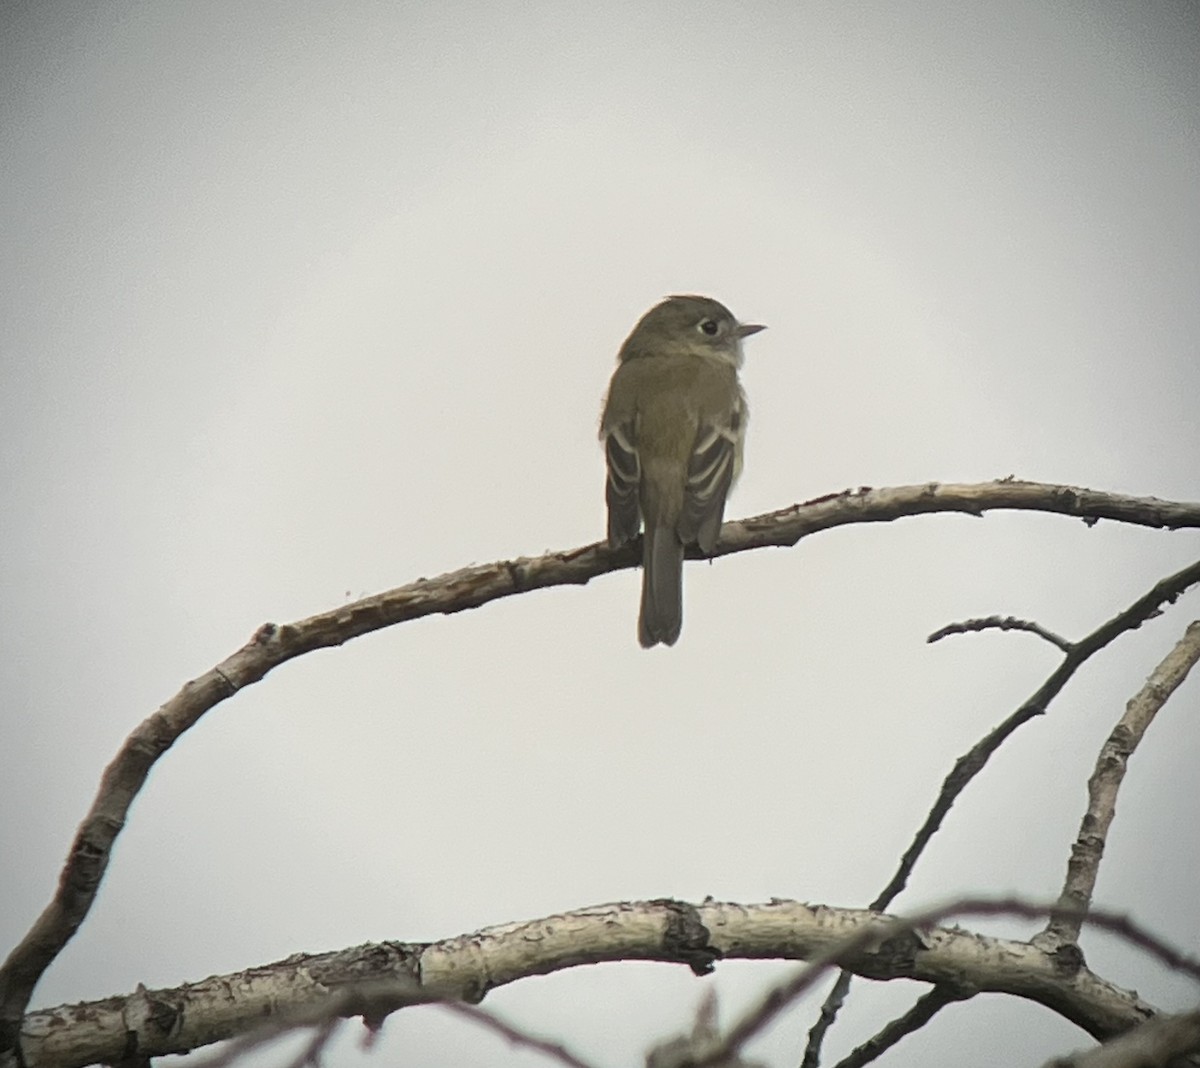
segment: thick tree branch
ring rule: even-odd
[[[0,968],[0,1068],[14,1064],[19,1023],[39,978],[74,934],[89,911],[130,806],[157,759],[209,709],[292,658],[402,622],[434,614],[450,614],[533,589],[566,584],[583,584],[601,574],[637,565],[639,550],[635,543],[614,552],[597,542],[577,549],[471,567],[378,594],[291,624],[264,624],[247,645],[189,684],[134,730],[104,774],[96,799],[76,834],[53,898]],[[906,516],[951,512],[979,515],[994,509],[1041,511],[1078,517],[1091,524],[1102,518],[1149,527],[1173,529],[1200,527],[1200,504],[1124,496],[1074,487],[1007,480],[980,484],[929,484],[878,490],[861,488],[724,525],[715,557],[769,545],[793,545],[807,534],[853,523],[885,522]]]
[[[718,958],[814,960],[819,971],[833,964],[877,980],[904,978],[1016,995],[1048,1006],[1099,1039],[1123,1033],[1156,1014],[1153,1007],[1081,966],[1022,942],[977,935],[963,929],[935,927],[936,917],[956,912],[1047,912],[1013,902],[969,902],[904,921],[863,910],[837,909],[779,900],[757,905],[661,900],[596,906],[529,922],[509,924],[431,944],[386,942],[318,955],[295,955],[283,961],[166,990],[139,990],[132,995],[32,1012],[22,1023],[22,1044],[31,1068],[75,1068],[88,1064],[179,1053],[254,1031],[279,1014],[277,1026],[313,1026],[332,1015],[363,1015],[374,1025],[395,1008],[438,1000],[478,1001],[491,989],[526,977],[604,961],[645,960],[683,963],[700,973]],[[1097,914],[1088,922],[1107,923],[1172,966],[1189,968],[1194,965],[1121,919]],[[772,1013],[738,1032],[745,1038],[767,1022]]]
[[[1063,911],[1053,914],[1045,932],[1050,947],[1077,942],[1083,917],[1090,905],[1109,830],[1114,817],[1117,797],[1128,762],[1160,708],[1184,680],[1200,658],[1200,621],[1195,621],[1150,676],[1140,691],[1128,702],[1124,713],[1102,746],[1095,768],[1088,782],[1088,805],[1072,848],[1060,901]]]
[[[954,916],[986,916],[1011,915],[1039,919],[1061,906],[1036,905],[1016,898],[965,898],[901,920],[870,913],[880,925],[862,927],[819,954],[787,980],[769,989],[704,1055],[695,1059],[692,1068],[720,1065],[771,1023],[785,1008],[815,984],[825,972],[835,967],[870,975],[860,967],[846,962],[870,946],[903,947],[900,954],[928,949],[927,937],[934,931],[956,931],[960,928],[930,928]],[[1098,910],[1088,914],[1086,922],[1120,936],[1170,968],[1180,970],[1200,982],[1200,961],[1186,956],[1123,916]],[[1062,994],[1072,985],[1074,979],[1086,971],[1078,955],[1047,953],[1045,959],[1058,974]],[[1105,1034],[1084,1023],[1062,1000],[1041,1002],[1102,1040],[1132,1028],[1126,1027]],[[940,981],[978,987],[981,992],[989,989],[962,972],[957,975],[944,974]],[[1004,943],[1036,949],[1031,943]],[[1155,1016],[1152,1009],[1146,1018]]]

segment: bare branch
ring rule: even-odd
[[[310,1062],[315,1065],[345,1018],[361,1015],[370,1035],[374,1035],[385,1016],[400,1007],[428,1003],[432,1000],[412,977],[401,972],[386,979],[368,977],[357,984],[346,984],[332,992],[322,981],[326,974],[318,967],[316,973],[304,975],[305,995],[282,1003],[261,1013],[257,1022],[228,1034],[219,1035],[211,1041],[230,1039],[223,1049],[211,1056],[198,1058],[194,1068],[229,1068],[248,1054],[291,1031],[313,1028],[311,1039],[290,1063],[289,1068],[301,1068]],[[158,1030],[179,1029],[183,1014],[200,1007],[169,999],[173,991],[148,991],[139,987],[139,992],[155,1010],[155,1017],[140,1016],[127,1033],[126,1050],[133,1049],[145,1062],[160,1054],[147,1052],[141,1041]],[[264,969],[254,969],[256,980],[261,980]],[[131,1023],[128,1013],[121,1013],[128,1027]],[[204,1041],[192,1045],[192,1050],[210,1043]],[[41,1068],[40,1061],[27,1062]],[[250,973],[243,973],[238,978],[243,979]]]
[[[197,1068],[228,1068],[249,1053],[289,1031],[312,1027],[312,1038],[289,1063],[288,1068],[303,1068],[307,1065],[316,1065],[340,1024],[348,1016],[361,1015],[368,1030],[368,1042],[373,1042],[386,1016],[397,1009],[418,1004],[435,1004],[441,1009],[469,1020],[501,1036],[511,1044],[540,1052],[571,1068],[594,1068],[590,1064],[574,1055],[563,1045],[540,1038],[475,1005],[447,997],[441,1000],[432,999],[410,978],[394,979],[370,979],[351,984],[299,1011],[289,1007],[248,1032],[237,1037],[215,1056],[200,1060]]]
[[[794,545],[800,538],[821,530],[856,522],[884,522],[917,514],[956,512],[978,516],[995,509],[1049,512],[1082,518],[1089,526],[1101,518],[1156,528],[1176,529],[1200,527],[1200,502],[1178,503],[1149,498],[1126,497],[1075,487],[1011,480],[972,484],[930,484],[876,489],[865,487],[830,495],[762,515],[724,525],[716,556],[764,545]]]
[[[285,1010],[249,1032],[234,1039],[217,1055],[199,1061],[196,1068],[229,1068],[244,1056],[289,1031],[310,1028],[314,1029],[310,1040],[288,1064],[287,1068],[300,1068],[319,1064],[320,1057],[346,1016],[361,1014],[368,1029],[368,1042],[373,1041],[388,1014],[405,1006],[430,1003],[492,1031],[515,1046],[521,1046],[544,1054],[571,1068],[594,1068],[590,1064],[574,1055],[563,1045],[540,1038],[525,1031],[480,1007],[450,998],[431,1002],[427,996],[415,996],[416,988],[411,979],[374,980],[349,986],[300,1012]]]
[[[801,1068],[818,1068],[824,1040],[829,1030],[836,1021],[852,984],[853,975],[849,970],[841,969],[833,985],[823,1001],[816,1021],[810,1029],[801,1062]]]
[[[476,1002],[490,989],[531,976],[604,961],[647,960],[683,962],[694,968],[701,949],[712,959],[782,959],[830,962],[876,980],[906,978],[934,984],[956,984],[1025,998],[1050,1008],[1100,1040],[1124,1032],[1156,1014],[1153,1006],[1082,967],[1024,942],[981,936],[960,928],[935,927],[929,913],[906,923],[865,910],[838,909],[779,900],[758,904],[662,900],[604,905],[489,929],[434,943],[377,943],[333,953],[293,956],[279,962],[168,989],[39,1011],[25,1017],[21,1031],[27,1064],[35,1068],[72,1068],[136,1054],[144,1058],[180,1053],[232,1037],[235,1054],[290,1027],[311,1026],[333,1015],[362,1016],[375,1027],[395,1008],[438,1001]],[[1003,912],[1007,903],[986,901],[977,911]],[[135,997],[143,1009],[130,1012]]]
[[[925,994],[903,1015],[891,1021],[869,1040],[858,1047],[836,1064],[833,1068],[860,1068],[876,1060],[905,1037],[920,1029],[945,1007],[974,996],[976,988],[939,984]]]
[[[312,1028],[312,1037],[288,1064],[287,1068],[301,1068],[319,1064],[320,1057],[346,1016],[361,1014],[368,1029],[368,1041],[373,1041],[387,1015],[398,1008],[429,1002],[428,996],[419,995],[412,979],[373,980],[349,986],[301,1011],[285,1010],[230,1042],[215,1056],[200,1059],[196,1068],[228,1068],[254,1050],[292,1030]],[[474,1005],[448,998],[436,1003],[439,1008],[470,1020],[496,1033],[512,1044],[540,1052],[571,1068],[594,1068],[561,1045],[537,1037]]]
[[[571,1068],[593,1068],[590,1064],[574,1055],[563,1045],[543,1039],[523,1031],[492,1013],[476,1006],[454,1001],[441,1002],[441,1008],[471,1020],[502,1036],[512,1045],[525,1047],[544,1054]]]
[[[1186,1014],[1154,1017],[1125,1034],[1110,1040],[1098,1047],[1064,1058],[1056,1058],[1048,1062],[1044,1068],[1159,1068],[1179,1062],[1174,1059],[1200,1051],[1200,1009]]]
[[[1056,905],[1033,904],[1016,898],[966,898],[921,913],[904,920],[880,917],[878,926],[862,928],[812,959],[789,979],[773,987],[732,1026],[725,1036],[694,1062],[693,1068],[718,1065],[733,1055],[774,1020],[788,1005],[814,985],[825,972],[835,967],[846,967],[844,955],[856,956],[872,944],[883,946],[903,940],[905,935],[923,948],[931,931],[926,929],[953,916],[985,916],[1010,915],[1039,919],[1060,907]],[[1086,922],[1115,934],[1143,950],[1169,968],[1182,971],[1200,982],[1200,962],[1179,952],[1125,916],[1097,910],[1087,914]],[[1076,958],[1069,962],[1059,962],[1064,973],[1083,966]],[[1047,960],[1058,960],[1054,954],[1047,954]],[[1110,1037],[1093,1032],[1093,1037]]]
[[[1052,945],[1075,943],[1079,936],[1082,919],[1090,905],[1109,829],[1115,814],[1117,795],[1123,780],[1128,761],[1160,708],[1184,680],[1200,658],[1200,621],[1194,621],[1184,635],[1154,671],[1140,691],[1127,704],[1124,713],[1102,746],[1094,771],[1088,782],[1088,805],[1069,859],[1067,873],[1060,900],[1064,912],[1053,914],[1045,932]]]
[[[1043,713],[1081,665],[1123,633],[1136,629],[1146,620],[1158,614],[1163,603],[1172,603],[1190,586],[1200,580],[1200,561],[1161,580],[1148,592],[1079,642],[1069,644],[1063,661],[1030,698],[956,761],[927,816],[902,858],[891,880],[869,907],[874,911],[886,910],[904,888],[918,860],[959,796],[1003,742],[1025,723]],[[841,1007],[851,984],[851,975],[841,974],[823,1003],[818,1020],[810,1030],[801,1068],[815,1068],[819,1063],[821,1046]]]
[[[1136,629],[1165,603],[1172,603],[1190,586],[1200,581],[1200,560],[1160,581],[1147,593],[1071,647],[1059,666],[1024,703],[959,759],[947,777],[926,821],[917,834],[888,885],[871,906],[875,910],[885,909],[904,887],[916,861],[943,820],[959,794],[1009,736],[1027,721],[1045,712],[1049,705],[1083,663],[1122,634]]]
[[[1017,630],[1032,633],[1052,644],[1065,653],[1069,653],[1072,648],[1072,643],[1032,621],[1023,620],[1011,616],[1005,617],[994,615],[989,617],[969,619],[961,622],[946,625],[928,636],[926,642],[931,644],[951,635],[995,629],[1004,631]]]
[[[637,565],[639,550],[635,542],[613,552],[600,542],[575,549],[461,569],[432,580],[421,580],[291,624],[264,624],[244,647],[184,687],[132,733],[105,772],[96,797],[75,836],[52,900],[0,967],[0,1067],[13,1062],[21,1017],[42,974],[71,938],[89,912],[131,804],[158,758],[211,708],[288,660],[403,622],[434,614],[451,614],[534,589],[567,584],[584,584],[599,575]],[[1077,517],[1090,524],[1101,518],[1159,529],[1200,528],[1200,504],[1109,494],[1088,489],[1010,480],[978,484],[929,484],[878,490],[859,488],[724,525],[713,557],[765,546],[793,545],[808,534],[848,524],[886,522],[906,516],[958,512],[977,516],[994,509],[1041,511]]]
[[[1004,741],[1025,722],[1045,712],[1049,704],[1061,691],[1081,665],[1123,633],[1136,629],[1164,603],[1172,602],[1186,589],[1200,580],[1200,561],[1158,582],[1149,592],[1080,641],[1073,644],[1060,665],[1024,703],[958,760],[946,779],[925,823],[906,852],[893,878],[871,907],[876,910],[885,909],[904,887],[916,861],[960,793]]]

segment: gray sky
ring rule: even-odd
[[[746,344],[752,418],[745,474],[727,514],[753,514],[847,487],[1015,476],[1195,500],[1200,380],[1200,15],[1193,4],[507,4],[133,3],[0,6],[0,515],[5,760],[1,945],[16,941],[43,905],[103,767],[133,725],[255,630],[460,565],[595,541],[605,529],[596,418],[617,347],[640,312],[668,292],[707,292],[770,330]],[[398,628],[290,664],[212,713],[162,760],[135,806],[92,916],[36,992],[36,1006],[163,985],[371,939],[431,939],[607,900],[669,896],[865,904],[887,879],[955,757],[1038,686],[1056,656],[1029,636],[990,634],[924,646],[925,634],[954,618],[1012,612],[1077,638],[1197,554],[1197,537],[1013,515],[927,518],[827,533],[785,550],[687,566],[684,637],[671,651],[637,648],[635,572]],[[1195,593],[1084,671],[1045,719],[1024,728],[962,800],[898,905],[912,909],[961,892],[1056,892],[1096,751],[1127,700],[1200,607]],[[1132,764],[1097,895],[1194,952],[1199,684],[1193,678],[1167,707]],[[577,970],[495,992],[487,1004],[609,1066],[632,1061],[655,1036],[683,1027],[707,982],[717,984],[726,1018],[780,969],[733,962],[702,983],[678,966],[626,965]],[[1085,1044],[1085,1036],[1041,1010],[994,998],[961,1006],[891,1056],[894,1066],[946,1062],[991,1034],[997,1063],[1025,1063]],[[374,1064],[543,1063],[428,1009],[393,1018]],[[1188,1005],[1195,993],[1107,941],[1091,938],[1088,961],[1164,1006]],[[896,984],[861,987],[829,1051],[845,1051],[915,993]],[[811,1013],[778,1025],[754,1052],[772,1064],[795,1064]],[[333,1064],[363,1057],[345,1041]]]

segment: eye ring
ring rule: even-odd
[[[705,334],[711,337],[716,336],[720,330],[720,326],[718,322],[712,319],[704,319],[698,325],[698,329]]]

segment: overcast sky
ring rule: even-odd
[[[1200,13],[1193,3],[498,3],[141,2],[0,4],[0,692],[4,693],[0,947],[16,942],[45,903],[104,766],[136,723],[270,620],[282,622],[464,564],[587,544],[605,531],[597,416],[617,348],[637,316],[666,293],[706,292],[769,330],[746,343],[751,419],[745,474],[726,515],[754,514],[853,486],[1017,476],[1176,499],[1200,498]],[[1200,552],[1198,537],[1035,515],[929,517],[823,533],[796,546],[686,567],[684,634],[675,649],[638,648],[636,571],[396,628],[293,662],[211,713],[158,764],[134,808],[91,916],[35,993],[36,1007],[165,985],[370,939],[428,940],[605,901],[671,896],[865,905],[886,881],[955,758],[1038,686],[1058,656],[1028,635],[991,633],[925,646],[924,635],[955,618],[1016,613],[1078,638]],[[1200,610],[1195,592],[1082,672],[1046,717],[1024,728],[961,800],[897,909],[971,892],[1057,893],[1096,751],[1132,693]],[[1195,953],[1200,680],[1171,700],[1132,763],[1097,894]],[[680,966],[634,964],[575,970],[496,991],[486,1004],[608,1066],[634,1063],[650,1042],[685,1026],[704,988],[716,984],[726,1020],[781,968],[732,962],[701,982]],[[1085,1035],[1043,1010],[994,997],[969,1002],[892,1054],[891,1066],[957,1062],[985,1036],[998,1064],[1029,1063],[1088,1044]],[[430,1008],[394,1016],[370,1064],[544,1064]],[[1194,991],[1104,939],[1088,939],[1089,963],[1167,1008],[1194,1004]],[[918,988],[864,983],[828,1046],[835,1057],[912,999]],[[775,1027],[752,1051],[773,1066],[796,1064],[812,1009]],[[364,1056],[347,1039],[330,1063],[356,1066]]]

